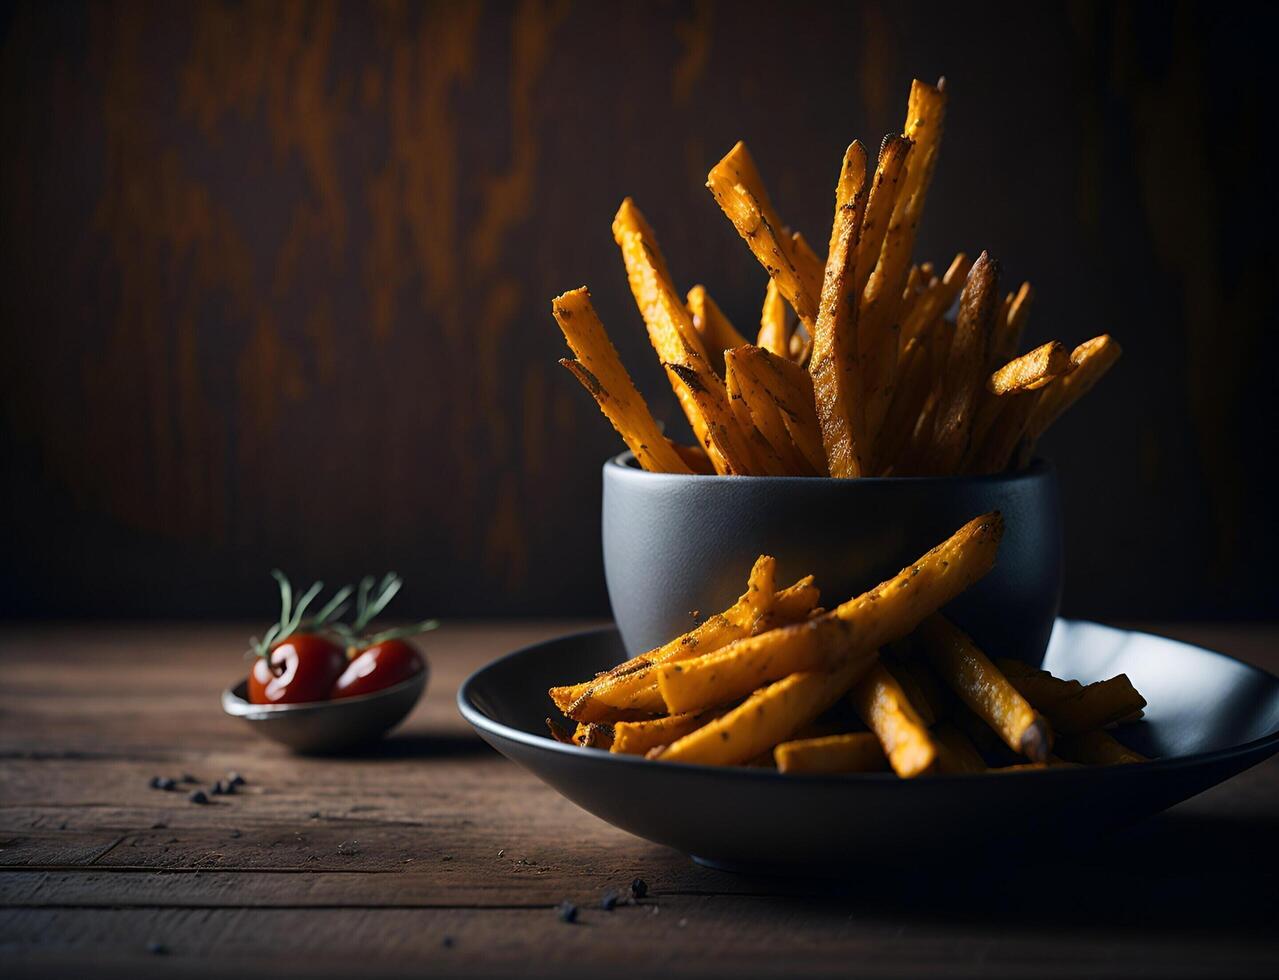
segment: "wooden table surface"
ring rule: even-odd
[[[1042,861],[983,871],[950,869],[903,855],[895,871],[869,869],[835,882],[749,878],[702,869],[678,853],[627,835],[584,813],[477,740],[456,712],[453,695],[465,674],[504,652],[583,624],[452,624],[431,637],[432,683],[427,696],[395,737],[359,757],[300,760],[261,740],[218,708],[218,691],[242,669],[243,629],[220,626],[6,627],[0,633],[0,975],[131,975],[160,972],[203,975],[650,974],[823,975],[1279,975],[1276,902],[1279,758],[1084,853],[1063,855],[1046,841]],[[1170,627],[1160,630],[1279,671],[1279,627]],[[234,769],[249,781],[239,794],[202,806],[147,785],[151,777],[192,773],[207,784]],[[649,900],[604,912],[599,899],[639,876],[651,886]],[[581,907],[577,924],[560,923],[554,907],[566,899]]]

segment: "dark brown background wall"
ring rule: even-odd
[[[842,147],[900,128],[910,77],[947,75],[952,91],[948,131],[919,246],[936,259],[987,248],[1039,291],[1029,341],[1115,333],[1127,351],[1116,373],[1045,441],[1064,479],[1069,535],[1068,612],[1096,616],[1272,616],[1274,524],[1261,468],[1273,445],[1273,176],[1261,144],[1275,116],[1269,76],[1275,21],[1259,9],[1232,5],[527,3],[26,4],[3,10],[3,264],[0,372],[0,612],[17,616],[266,614],[272,607],[271,565],[333,581],[392,566],[410,579],[403,612],[556,614],[604,611],[598,536],[598,466],[619,444],[587,398],[555,363],[563,344],[548,314],[551,295],[586,282],[639,383],[662,416],[677,416],[630,299],[608,226],[621,197],[633,194],[655,225],[682,288],[703,281],[740,323],[756,319],[765,278],[702,187],[707,168],[740,137],[751,144],[787,220],[822,240]]]

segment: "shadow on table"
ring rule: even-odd
[[[428,759],[457,759],[497,754],[482,740],[472,733],[448,732],[411,731],[400,734],[394,734],[380,740],[333,754],[334,757],[368,759],[366,760],[415,758]]]
[[[849,903],[850,913],[871,916],[902,914],[959,923],[1001,921],[1011,928],[1042,929],[1045,925],[1186,932],[1244,930],[1251,932],[1279,927],[1279,905],[1274,897],[1279,868],[1276,828],[1271,821],[1168,814],[1116,833],[1091,845],[1062,846],[1048,841],[1038,853],[995,853],[980,861],[947,863],[903,860],[901,867],[850,869],[845,881],[792,881],[780,891],[815,897],[837,897]],[[767,889],[778,891],[778,879],[767,879]]]

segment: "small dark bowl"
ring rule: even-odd
[[[752,562],[763,552],[777,558],[779,586],[814,573],[825,606],[833,606],[892,576],[977,515],[1001,510],[1006,526],[996,565],[985,577],[946,610],[990,654],[1040,664],[1059,608],[1062,579],[1062,522],[1055,469],[1042,459],[1018,473],[971,477],[834,479],[830,478],[713,476],[648,473],[638,468],[629,452],[604,464],[602,529],[605,572],[613,613],[628,653],[635,655],[658,646],[694,626],[693,610],[704,616],[730,606],[743,591]]]
[[[249,702],[247,695],[247,679],[223,691],[221,698],[223,710],[229,715],[243,719],[258,734],[287,746],[296,752],[310,754],[334,752],[355,747],[380,737],[404,719],[417,703],[426,687],[429,671],[427,667],[415,676],[382,690],[365,695],[320,702],[260,705]]]

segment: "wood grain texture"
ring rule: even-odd
[[[195,976],[364,976],[648,973],[819,976],[848,971],[871,976],[1146,974],[1164,976],[1272,975],[1277,965],[1273,829],[1279,817],[1279,766],[1273,761],[1081,854],[1047,845],[1040,859],[1008,869],[949,868],[903,861],[890,876],[869,871],[836,880],[782,880],[723,874],[698,867],[679,854],[631,837],[578,810],[479,742],[456,713],[453,695],[465,674],[503,652],[582,624],[450,624],[428,638],[434,674],[427,695],[399,733],[364,754],[331,759],[295,759],[219,712],[216,693],[240,671],[244,631],[229,627],[33,627],[0,632],[0,956],[7,975],[61,976],[76,972],[122,977],[155,970]],[[1163,631],[1279,668],[1275,627],[1184,627]],[[248,777],[241,792],[204,807],[146,785],[152,775],[219,777],[231,769]],[[624,892],[635,875],[650,882],[651,898],[607,912],[598,905],[607,890]],[[553,907],[566,899],[580,906],[579,923],[562,924]]]
[[[754,149],[781,212],[811,241],[827,241],[831,190],[844,147],[898,130],[911,77],[949,77],[951,119],[918,242],[921,259],[991,250],[1014,282],[1032,279],[1039,294],[1026,345],[1113,331],[1128,352],[1122,367],[1044,441],[1060,466],[1073,533],[1067,595],[1079,615],[1256,616],[1269,605],[1266,557],[1278,543],[1261,476],[1270,417],[1263,341],[1276,242],[1257,218],[1275,198],[1260,142],[1273,11],[1237,5],[996,4],[979,9],[922,2],[605,4],[561,3],[17,3],[1,12],[0,325],[0,616],[255,616],[268,610],[271,566],[330,580],[393,566],[407,577],[406,615],[601,614],[605,609],[598,558],[599,463],[620,448],[607,423],[555,363],[565,349],[545,311],[548,298],[586,282],[639,387],[676,435],[684,423],[651,355],[609,237],[609,217],[630,193],[653,221],[682,289],[703,281],[735,323],[754,322],[765,279],[703,188],[708,168],[740,138]],[[113,575],[90,575],[78,560],[87,549],[111,561]]]

